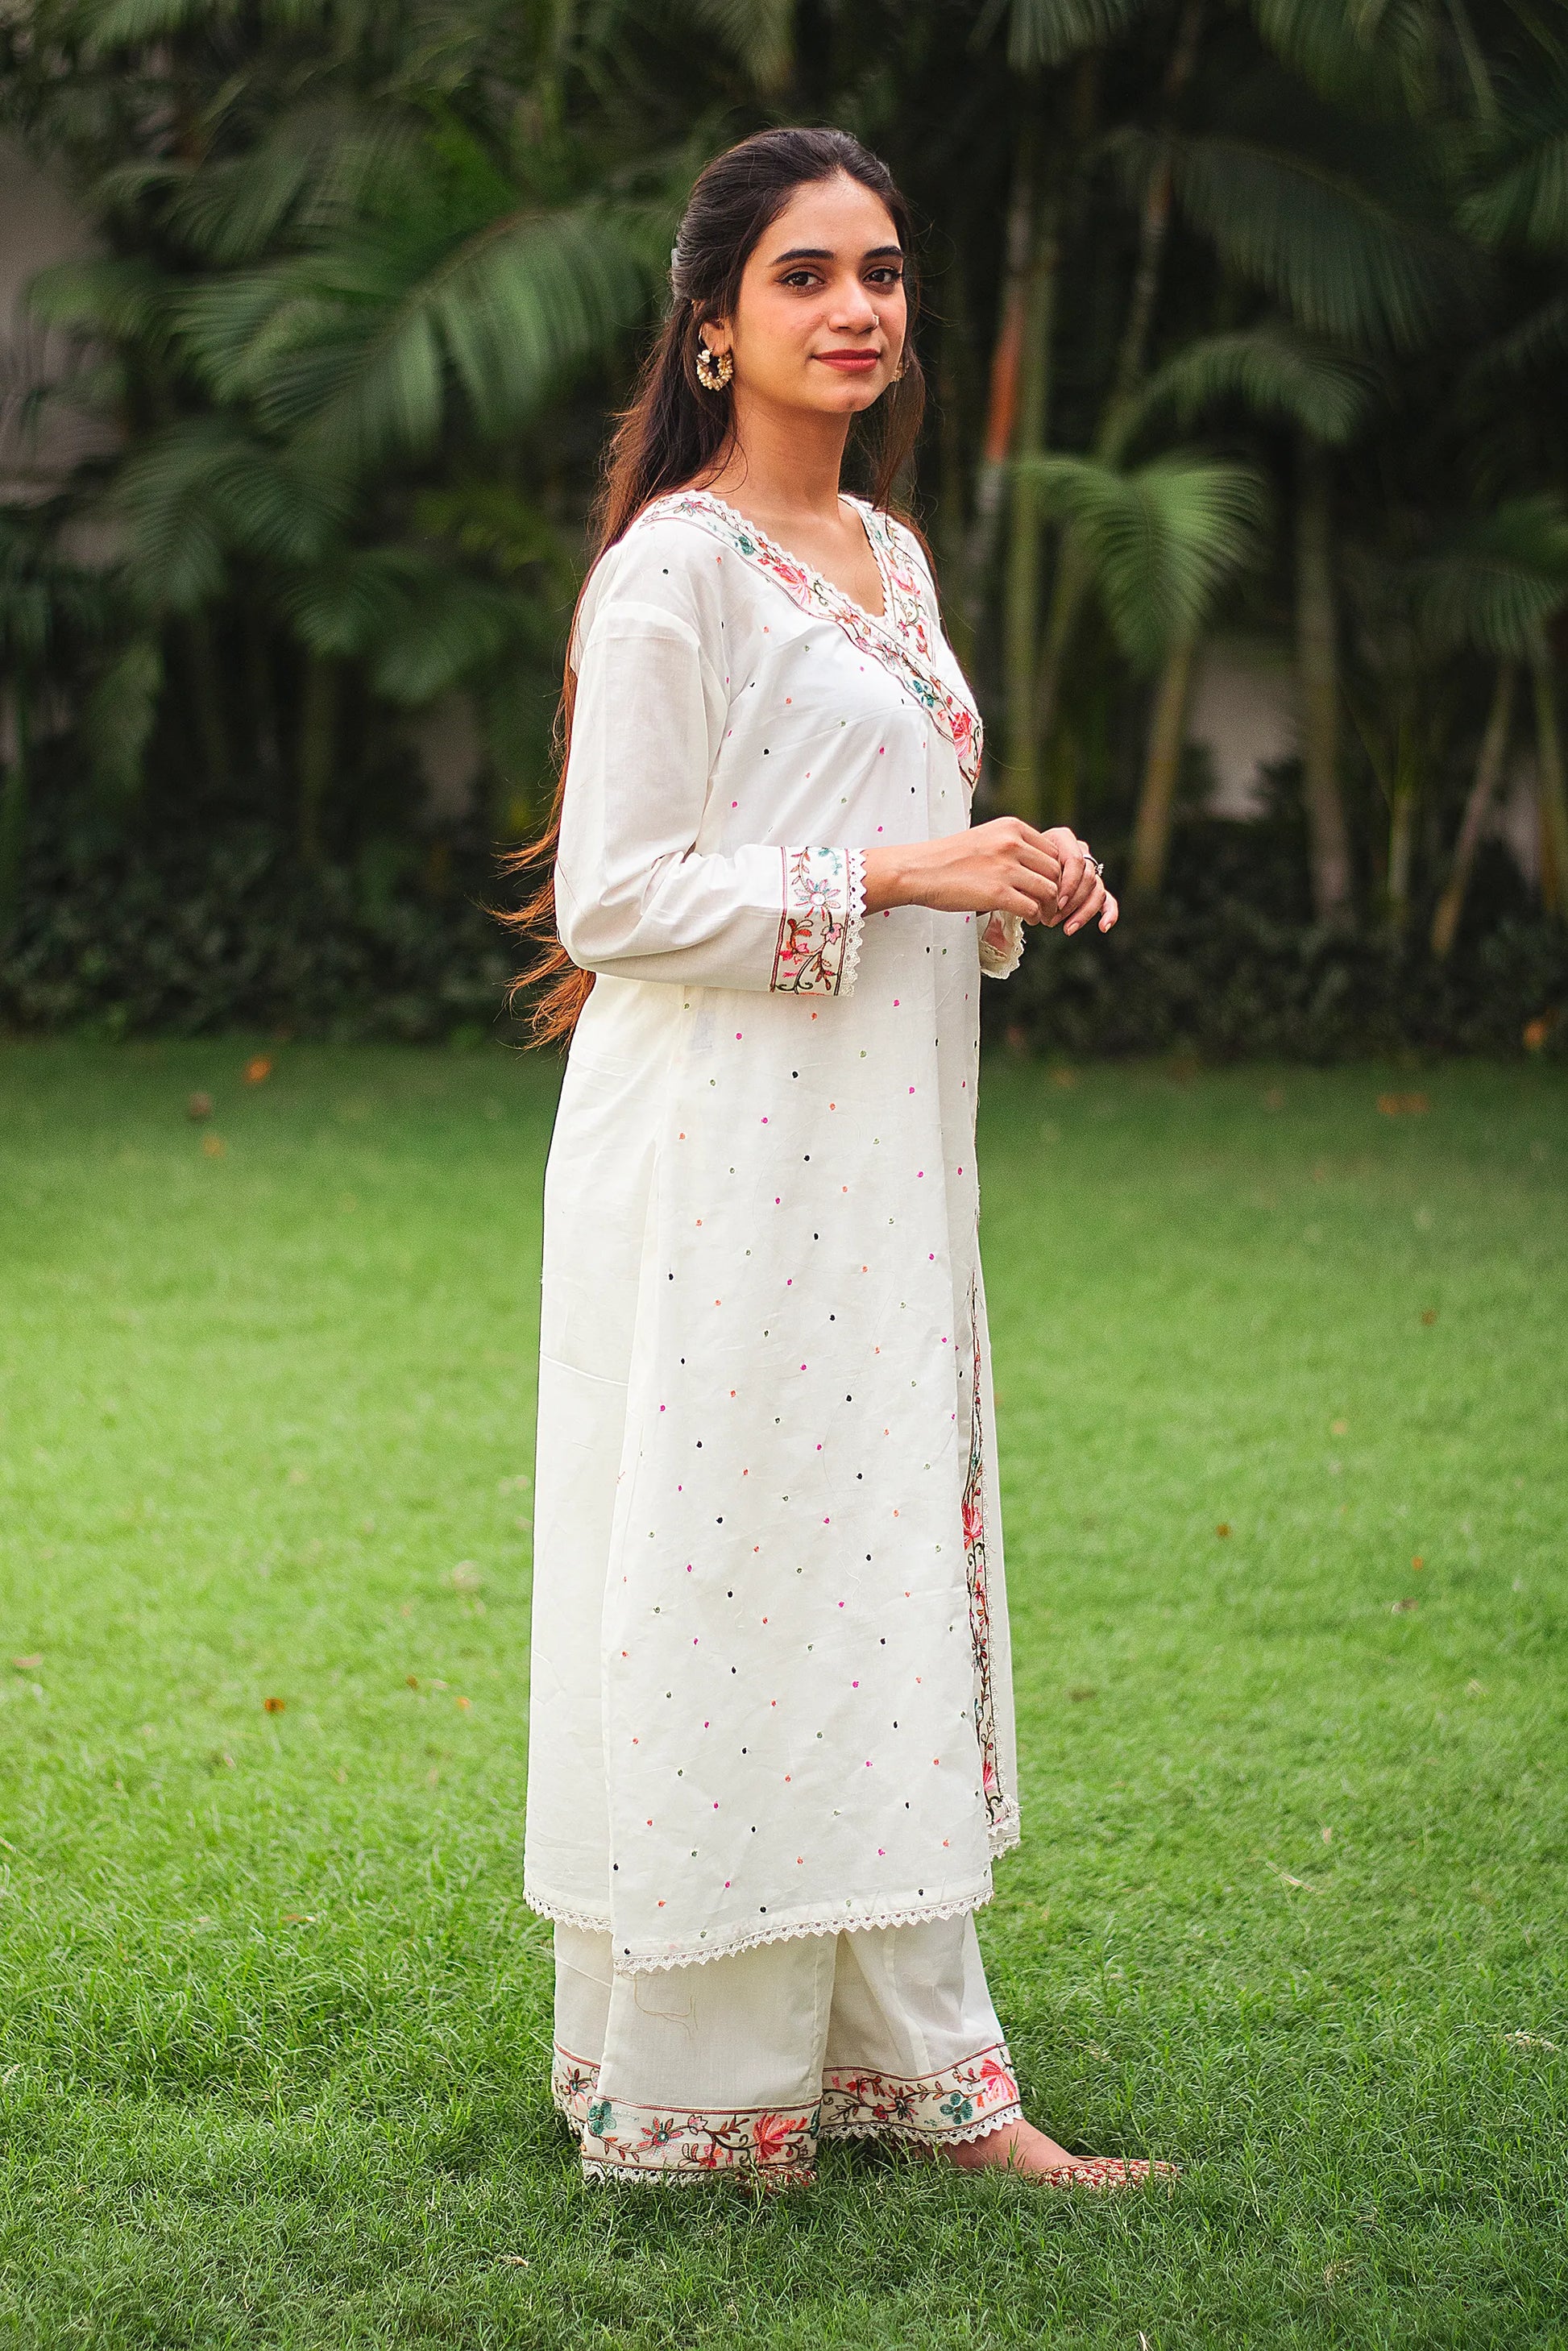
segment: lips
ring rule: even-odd
[[[840,350],[814,355],[824,364],[846,373],[870,373],[880,364],[882,354],[875,352],[850,351]]]

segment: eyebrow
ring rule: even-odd
[[[779,266],[785,263],[809,260],[830,261],[837,257],[832,248],[792,248],[776,256],[768,266]],[[862,257],[863,261],[884,257],[904,259],[903,248],[897,245],[883,245],[867,249]]]

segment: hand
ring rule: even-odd
[[[944,911],[1014,914],[1031,925],[1059,920],[1059,886],[1062,873],[1061,839],[1076,841],[1071,834],[1044,835],[1019,819],[1004,816],[957,834],[895,848],[873,848],[864,852],[865,904],[868,913],[900,904],[918,904]],[[1079,875],[1086,871],[1080,857]]]
[[[1088,844],[1078,838],[1070,827],[1056,827],[1040,837],[1059,860],[1060,871],[1056,910],[1048,919],[1048,926],[1061,925],[1068,935],[1081,929],[1098,914],[1098,926],[1103,934],[1113,927],[1119,917],[1119,903],[1106,889],[1092,861]]]

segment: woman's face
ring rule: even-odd
[[[753,398],[832,413],[850,413],[868,408],[884,390],[900,366],[907,324],[902,255],[894,221],[879,197],[846,173],[800,187],[758,242],[746,264],[735,318],[706,322],[702,338],[716,355],[728,349],[734,356],[733,388]]]

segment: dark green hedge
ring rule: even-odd
[[[474,832],[371,843],[352,863],[306,870],[278,830],[250,820],[135,847],[91,825],[32,841],[17,929],[0,958],[0,1025],[14,1030],[181,1035],[245,1029],[338,1038],[442,1040],[512,1033],[502,1005],[514,952],[486,908],[505,899],[489,841]],[[1301,904],[1295,844],[1271,828],[1192,824],[1183,830],[1166,904],[1156,917],[1124,921],[1109,937],[1031,933],[1021,970],[983,994],[988,1032],[1019,1050],[1072,1058],[1187,1051],[1209,1061],[1253,1056],[1318,1061],[1415,1052],[1568,1054],[1568,933],[1531,910],[1500,852],[1479,873],[1471,919],[1449,964],[1437,967],[1418,942],[1405,947],[1375,926],[1330,933],[1313,927]]]
[[[1125,915],[1110,935],[1031,932],[1020,969],[1004,985],[986,988],[987,1028],[1018,1048],[1071,1058],[1186,1051],[1213,1062],[1250,1057],[1323,1061],[1410,1053],[1514,1055],[1533,1050],[1568,1055],[1568,931],[1530,904],[1511,861],[1495,848],[1479,863],[1468,919],[1450,959],[1438,965],[1425,947],[1430,910],[1416,909],[1405,941],[1374,922],[1328,930],[1312,923],[1301,880],[1305,866],[1291,825],[1198,822],[1183,829],[1163,905],[1154,916]]]
[[[27,863],[19,920],[9,948],[0,954],[0,1025],[15,1029],[194,1036],[241,1028],[350,1040],[444,1040],[506,1027],[502,997],[515,965],[511,948],[485,905],[505,902],[488,842],[460,834],[371,843],[351,864],[306,868],[277,830],[249,820],[180,841],[131,849],[105,836],[37,841]]]

